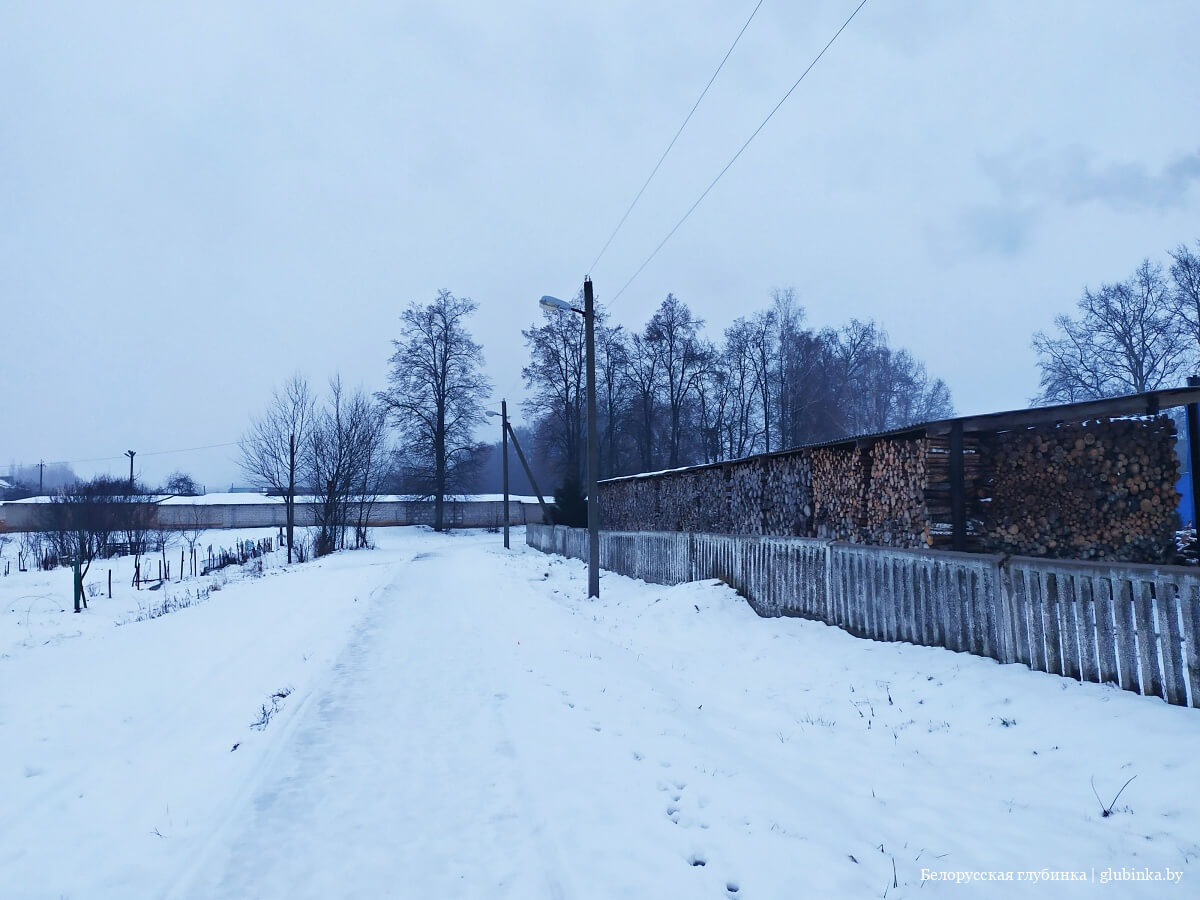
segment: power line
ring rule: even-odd
[[[235,441],[194,447],[152,451],[139,451],[137,455],[146,456],[168,455],[234,446],[241,442]],[[123,455],[114,456],[71,460],[57,460],[45,463],[45,465],[70,465],[97,462],[118,461],[124,459]],[[10,467],[10,472],[14,470]]]
[[[758,11],[764,0],[759,1],[737,35],[692,107],[649,175],[641,187],[593,262],[588,271],[593,271],[600,260],[640,199],[646,189],[659,170],[668,155],[695,112]]]
[[[690,216],[766,125],[859,12],[868,1],[862,0],[859,4],[799,77],[745,142],[662,240],[615,295],[609,305],[610,309],[626,290]]]

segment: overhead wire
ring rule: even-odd
[[[168,450],[142,451],[136,452],[135,456],[149,456],[168,455],[234,446],[238,445],[241,441],[235,441],[185,448],[180,448]],[[44,465],[70,465],[97,462],[119,461],[128,458],[124,455],[70,460],[56,460],[45,462]],[[9,466],[12,472],[13,467]]]
[[[866,4],[869,0],[862,0],[859,4],[809,64],[799,77],[711,182],[632,275],[617,292],[609,304],[610,309],[690,216],[742,154],[791,95],[832,45]]]
[[[698,97],[657,162],[597,255],[588,271],[594,270],[655,176],[719,74],[765,0],[758,0],[758,2],[724,55]]]

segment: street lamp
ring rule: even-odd
[[[596,423],[595,359],[593,286],[589,276],[584,283],[584,309],[580,309],[563,300],[550,296],[541,296],[540,305],[545,309],[553,311],[572,311],[584,316],[585,326],[587,378],[587,500],[589,545],[588,556],[588,598],[599,598],[599,549],[598,458],[598,437]]]
[[[486,411],[486,416],[493,417],[499,415],[502,419],[502,471],[503,493],[503,542],[505,549],[510,549],[509,484],[508,459],[508,424],[506,400],[501,400],[501,410],[499,414],[491,410]]]

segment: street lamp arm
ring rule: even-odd
[[[572,311],[586,316],[585,310],[578,309],[565,301],[555,297],[545,295],[540,298],[539,304],[545,309],[553,311]]]

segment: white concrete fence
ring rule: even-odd
[[[1121,563],[1096,563],[936,551],[906,550],[809,539],[672,532],[601,532],[601,567],[661,585],[718,578],[737,590],[763,616],[793,615],[819,620],[865,638],[944,647],[1083,681],[1115,684],[1126,690],[1162,698],[1172,704],[1200,708],[1200,569]],[[526,529],[527,543],[539,550],[586,559],[587,530],[531,524]]]
[[[286,507],[279,498],[263,498],[257,502],[211,502],[212,495],[192,502],[153,503],[155,522],[166,527],[181,529],[198,526],[205,529],[227,529],[282,526],[286,524]],[[444,508],[444,526],[451,528],[479,528],[502,527],[504,521],[503,502],[499,500],[447,499]],[[434,505],[432,501],[387,498],[376,501],[371,507],[368,524],[373,527],[425,524],[434,524]],[[9,502],[0,504],[0,532],[35,531],[43,527],[37,515],[45,504],[30,502]],[[518,526],[542,521],[541,509],[536,502],[514,499],[509,502],[509,524]],[[299,499],[296,504],[296,525],[305,526],[315,523],[315,505]]]

